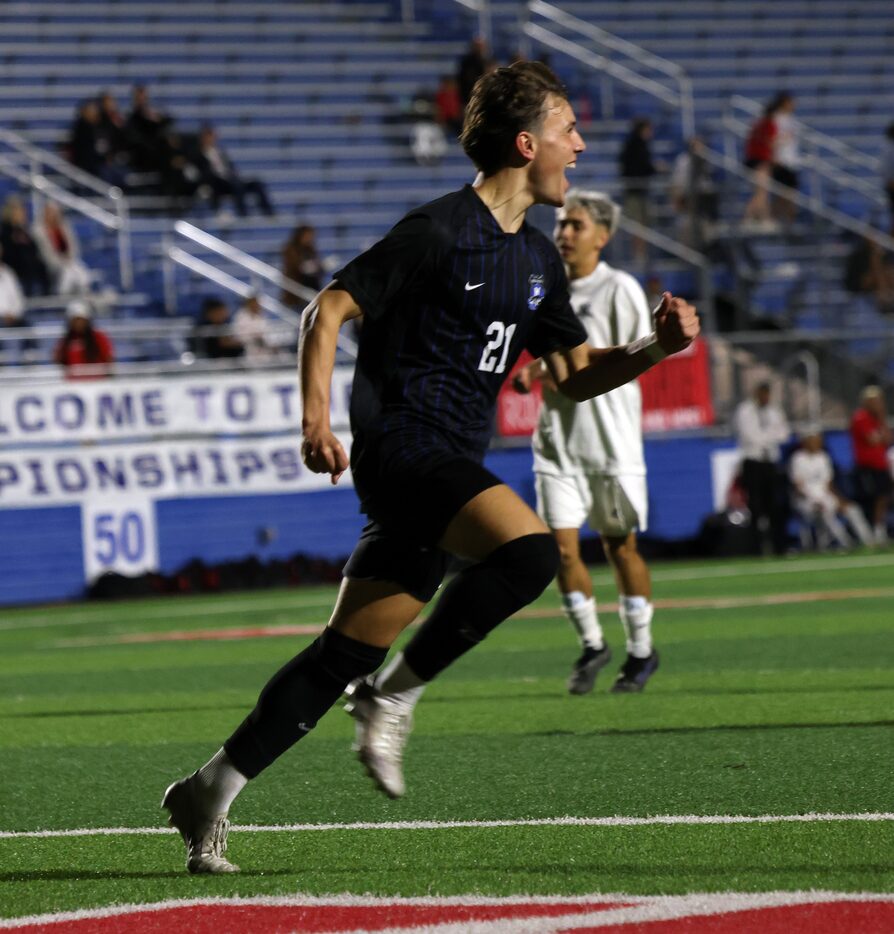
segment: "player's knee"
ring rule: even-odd
[[[580,560],[578,548],[574,546],[559,540],[557,541],[558,557],[559,566],[566,570],[572,568]]]
[[[559,566],[559,549],[553,536],[547,533],[535,533],[518,538],[501,546],[487,558],[485,563],[499,570],[507,587],[518,599],[522,605],[532,602],[543,592],[555,576]]]
[[[347,683],[371,673],[381,665],[387,655],[388,649],[366,644],[345,635],[330,627],[325,630],[313,645],[320,668],[335,681]]]
[[[603,547],[609,561],[615,566],[624,565],[638,556],[636,534],[632,532],[625,536],[604,536],[603,541]]]

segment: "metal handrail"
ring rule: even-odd
[[[252,282],[248,284],[174,244],[168,235],[163,244],[163,269],[167,309],[172,312],[176,306],[176,289],[174,285],[172,263],[181,266],[244,298],[257,291],[260,283],[269,283],[309,304],[318,294],[283,274],[273,266],[186,221],[179,221],[174,224],[173,233],[245,270]],[[258,296],[261,307],[298,331],[301,315],[271,296],[262,294]],[[341,331],[338,335],[338,348],[353,359],[357,357],[357,344]]]
[[[713,165],[749,182],[753,185],[760,184],[772,194],[791,201],[811,213],[853,233],[871,240],[886,250],[894,252],[894,238],[872,226],[823,203],[815,196],[807,196],[747,168],[731,156],[719,153],[706,147],[703,151],[704,158]]]
[[[693,135],[695,126],[694,103],[691,79],[682,67],[635,44],[570,14],[543,0],[529,0],[527,7],[527,21],[521,25],[525,35],[603,71],[607,71],[616,78],[679,108],[683,138],[687,139]],[[530,20],[536,14],[577,33],[610,50],[621,53],[646,68],[650,68],[667,76],[678,86],[676,92],[669,91],[664,85],[604,56],[597,55],[598,65],[580,56],[579,51],[588,51],[578,43],[563,39],[551,31],[535,25]]]
[[[26,160],[27,168],[18,166],[6,156],[0,157],[0,170],[31,190],[33,212],[36,217],[40,206],[39,197],[48,197],[116,232],[118,241],[119,276],[122,288],[129,291],[133,285],[133,266],[130,227],[130,213],[127,199],[119,187],[110,185],[72,165],[57,155],[34,145],[17,133],[0,127],[0,140]],[[111,202],[111,209],[106,209],[56,184],[41,171],[42,167],[49,167],[56,173],[67,178],[75,185],[91,190]]]

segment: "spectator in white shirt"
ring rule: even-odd
[[[857,537],[864,545],[872,545],[874,541],[872,530],[856,503],[847,500],[834,486],[834,466],[828,453],[824,450],[822,434],[818,431],[810,430],[803,434],[800,447],[792,456],[789,467],[789,475],[793,488],[795,509],[808,524],[817,527],[817,547],[823,547],[833,539],[844,549],[854,543],[839,516],[846,519]]]
[[[1,261],[0,262],[0,327],[17,327],[23,324],[25,301],[22,289],[15,272]],[[2,259],[2,247],[0,247],[0,260]]]
[[[41,217],[32,224],[32,235],[36,243],[42,259],[50,275],[52,292],[61,295],[73,295],[89,292],[91,283],[91,273],[81,259],[79,240],[74,229],[65,218],[58,204],[51,201],[46,201]]]
[[[740,403],[734,417],[735,428],[743,459],[741,469],[742,483],[746,493],[755,536],[755,548],[758,553],[767,553],[772,550],[779,554],[785,552],[785,511],[779,465],[782,444],[789,439],[790,429],[782,409],[771,403],[771,385],[762,381],[756,388],[752,398]]]
[[[233,319],[232,327],[234,336],[244,347],[244,359],[251,366],[267,363],[275,357],[276,351],[271,339],[269,322],[265,316],[258,294],[247,295],[244,303],[237,311]]]

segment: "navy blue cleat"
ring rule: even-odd
[[[579,695],[589,693],[593,689],[598,672],[611,660],[612,652],[606,644],[602,649],[597,650],[589,647],[585,648],[582,654],[575,664],[567,683],[569,693]]]
[[[648,681],[659,667],[659,655],[654,649],[648,657],[641,659],[628,655],[611,690],[614,693],[637,693],[642,691]]]

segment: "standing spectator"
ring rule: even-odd
[[[69,158],[73,165],[90,175],[97,177],[108,184],[123,187],[125,182],[123,170],[114,160],[109,136],[102,127],[100,110],[95,100],[90,99],[81,103],[71,131],[68,147]]]
[[[894,313],[894,267],[891,258],[875,240],[864,236],[860,236],[849,253],[845,263],[844,286],[850,292],[856,294],[872,294],[879,311],[887,314]]]
[[[467,51],[460,60],[457,73],[457,82],[459,94],[463,108],[468,102],[475,84],[480,77],[487,72],[490,64],[486,40],[480,36],[473,39]]]
[[[647,118],[635,118],[619,154],[619,167],[624,190],[623,213],[630,219],[646,227],[650,226],[651,218],[649,201],[651,178],[656,174],[657,170],[652,158],[650,142],[654,134],[652,122]],[[646,244],[643,239],[633,236],[634,255],[641,264],[646,261]]]
[[[887,543],[887,517],[892,489],[892,479],[889,467],[887,450],[894,442],[894,437],[888,425],[884,395],[880,387],[872,385],[864,388],[859,396],[861,405],[854,413],[850,426],[855,465],[855,477],[859,501],[872,525],[876,543],[881,544]]]
[[[457,81],[453,76],[447,75],[442,77],[435,95],[435,107],[436,119],[439,125],[447,130],[454,136],[458,135],[462,128],[463,102],[461,98]]]
[[[313,226],[304,224],[295,227],[283,249],[283,275],[310,290],[316,292],[322,288],[324,267],[316,247],[315,238],[316,234]],[[281,301],[290,308],[303,308],[307,301],[287,291],[283,291]]]
[[[27,212],[24,203],[15,195],[7,197],[0,215],[0,243],[5,261],[15,272],[26,296],[30,297],[48,294],[50,290],[50,279],[48,271],[41,257],[38,246],[28,228]]]
[[[773,174],[775,141],[777,130],[776,120],[777,100],[775,99],[765,107],[762,115],[752,126],[745,144],[744,155],[744,165],[756,174],[753,192],[744,211],[743,220],[765,222],[771,219],[768,190],[766,184]]]
[[[102,378],[109,375],[114,357],[113,345],[109,337],[101,330],[93,326],[91,306],[85,301],[80,299],[72,302],[66,308],[67,331],[57,345],[54,354],[54,361],[64,367],[69,378],[78,379],[91,379]]]
[[[792,456],[789,466],[789,474],[794,492],[794,505],[796,510],[808,524],[817,526],[817,545],[826,540],[833,539],[845,549],[853,543],[839,516],[846,518],[855,534],[864,545],[872,545],[873,539],[872,532],[859,507],[845,498],[834,486],[834,466],[829,454],[823,449],[823,439],[820,431],[808,431],[803,434],[800,447]]]
[[[770,549],[781,555],[785,549],[785,511],[783,507],[779,468],[781,451],[780,446],[789,439],[790,430],[782,409],[771,403],[771,385],[762,381],[756,388],[751,399],[743,401],[736,409],[734,420],[738,441],[743,457],[741,472],[743,486],[747,496],[755,537],[755,549],[757,553],[769,553]]]
[[[881,175],[886,194],[889,200],[890,210],[890,232],[894,237],[894,121],[888,125],[885,134],[886,138],[881,160]]]
[[[244,355],[248,364],[253,366],[270,362],[276,355],[276,349],[271,340],[269,322],[265,316],[258,293],[252,293],[246,297],[244,303],[237,311],[233,319],[233,336],[244,348]]]
[[[704,246],[707,224],[718,219],[718,200],[717,189],[708,163],[704,156],[704,141],[696,136],[689,140],[686,148],[676,158],[671,173],[669,193],[672,205],[678,214],[684,241],[698,249]]]
[[[197,356],[213,359],[241,357],[245,350],[242,344],[232,332],[229,322],[230,314],[226,303],[217,298],[209,298],[204,301],[200,316],[196,323],[191,341],[194,352]]]
[[[47,200],[44,205],[42,216],[35,221],[32,227],[32,233],[44,264],[49,272],[53,292],[60,295],[70,295],[89,291],[91,282],[91,273],[80,258],[80,250],[78,238],[72,226],[67,222],[58,204]]]
[[[794,191],[798,191],[801,159],[798,138],[798,123],[794,116],[795,102],[794,96],[784,91],[777,96],[774,109],[776,132],[774,139],[773,169],[772,174],[774,181]],[[776,216],[786,224],[790,224],[797,218],[798,206],[793,200],[783,195],[773,199]]]
[[[218,143],[217,134],[213,127],[205,125],[200,132],[198,150],[195,156],[196,167],[199,172],[199,184],[208,186],[211,191],[211,202],[214,210],[219,210],[222,196],[232,197],[237,214],[241,216],[247,215],[246,202],[246,194],[254,197],[260,210],[270,217],[274,212],[264,184],[258,179],[245,179],[240,176],[231,161]]]
[[[133,86],[131,111],[125,124],[124,130],[135,167],[144,170],[159,171],[166,160],[166,148],[165,136],[174,119],[159,111],[151,104],[148,89],[143,84]]]

